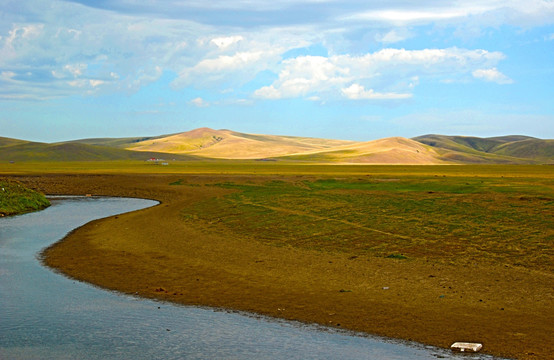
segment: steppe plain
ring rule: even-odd
[[[43,261],[66,275],[110,289],[174,302],[250,312],[446,347],[456,341],[482,342],[486,353],[522,359],[554,359],[554,246],[554,141],[515,135],[489,138],[431,135],[409,139],[397,137],[364,142],[241,133],[203,128],[182,133],[150,137],[86,139],[49,144],[0,137],[0,172],[46,194],[102,195],[136,197],[158,200],[160,205],[145,210],[102,219],[83,226],[43,253]]]
[[[142,161],[1,163],[0,173],[47,194],[105,195],[147,198],[161,201],[156,207],[94,221],[78,229],[44,252],[42,261],[66,275],[109,289],[178,303],[239,310],[446,347],[456,341],[482,342],[486,353],[518,359],[546,359],[554,357],[554,165],[467,165],[415,166],[325,165],[239,160],[233,161],[176,161],[164,166]]]

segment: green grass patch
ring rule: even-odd
[[[186,181],[183,179],[179,179],[179,180],[169,183],[169,185],[174,186],[190,186],[197,187],[201,186],[200,184],[192,183],[190,183]]]
[[[515,178],[462,176],[448,177],[429,175],[425,176],[410,174],[406,176],[326,177],[260,181],[253,183],[227,181],[213,186],[234,190],[223,197],[213,198],[194,204],[182,211],[186,214],[196,216],[195,224],[205,223],[211,231],[220,231],[231,236],[247,237],[271,245],[403,259],[425,258],[440,261],[469,263],[475,261],[523,266],[531,268],[554,270],[554,253],[552,243],[554,232],[554,181],[549,177],[519,177]]]
[[[179,179],[179,180],[169,183],[169,185],[173,186],[180,185],[184,185],[183,180],[184,179]]]
[[[437,180],[416,178],[417,179],[373,179],[353,181],[343,181],[335,179],[329,179],[319,180],[306,184],[311,188],[315,190],[331,190],[338,189],[353,190],[407,192],[444,192],[460,194],[478,192],[483,190],[482,186],[479,181],[473,180],[468,181],[464,179],[441,179]]]
[[[0,179],[0,216],[13,215],[42,209],[51,205],[44,195],[30,189],[26,188],[18,182],[11,180],[6,180]]]

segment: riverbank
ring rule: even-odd
[[[377,257],[355,248],[314,249],[296,244],[277,244],[257,239],[255,233],[230,232],[224,219],[198,219],[184,210],[219,199],[226,199],[238,190],[221,184],[251,185],[256,183],[314,181],[314,176],[250,175],[46,175],[17,177],[23,183],[49,194],[83,194],[138,197],[161,201],[156,207],[92,222],[73,232],[61,242],[45,252],[45,262],[72,277],[119,291],[186,304],[205,305],[254,312],[276,317],[311,322],[445,347],[456,341],[483,342],[485,352],[501,356],[528,359],[549,359],[554,353],[551,337],[554,327],[552,273],[548,266],[522,266],[494,261],[483,261],[476,256],[475,261],[462,263],[441,256]],[[552,250],[551,246],[544,251],[548,257]]]
[[[44,195],[35,191],[28,189],[18,182],[16,181],[0,178],[0,216],[10,216],[43,209],[51,205]]]

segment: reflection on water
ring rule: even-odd
[[[14,217],[0,219],[0,359],[261,359],[431,359],[436,358],[493,359],[487,356],[461,356],[445,350],[366,337],[294,323],[196,307],[186,307],[136,298],[107,291],[63,277],[42,266],[36,258],[41,249],[62,238],[71,230],[91,220],[154,205],[153,201],[136,199],[67,197],[51,199],[52,206],[45,210]]]

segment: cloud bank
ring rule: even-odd
[[[509,25],[553,24],[554,2],[545,0],[517,1],[423,1],[415,4],[411,1],[397,1],[392,5],[377,1],[299,0],[251,1],[235,0],[220,2],[190,1],[140,2],[121,0],[107,1],[52,1],[27,0],[22,2],[8,1],[0,18],[0,98],[41,100],[78,95],[87,96],[115,93],[132,93],[157,80],[165,73],[175,74],[171,86],[176,92],[185,89],[207,89],[222,94],[240,90],[243,97],[260,100],[291,98],[319,98],[329,100],[398,100],[412,98],[419,83],[430,81],[483,81],[506,85],[514,81],[500,70],[506,54],[481,48],[431,47],[408,49],[393,45],[418,36],[417,26],[463,26],[466,20],[478,27]],[[308,50],[315,45],[324,48],[328,54],[313,54]],[[374,47],[383,43],[387,48],[369,51],[367,41]],[[362,31],[372,35],[369,40],[354,35]]]

